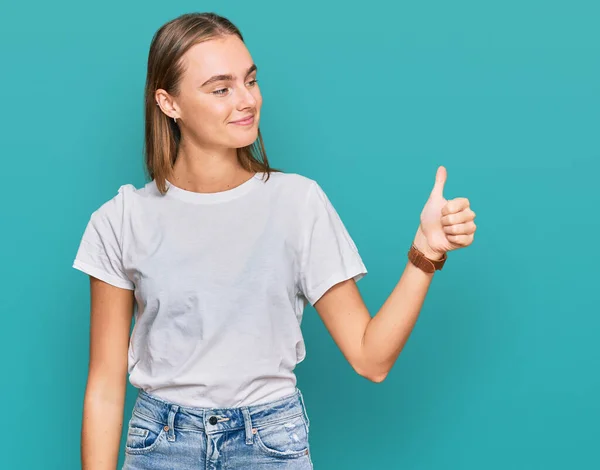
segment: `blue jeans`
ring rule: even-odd
[[[246,407],[217,409],[182,406],[162,400],[140,389],[129,421],[123,470],[188,470],[271,469],[308,470],[313,468],[308,443],[309,421],[300,389],[291,395],[268,403]]]

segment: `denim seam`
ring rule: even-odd
[[[255,436],[256,442],[258,447],[262,449],[267,455],[272,456],[276,458],[287,459],[297,459],[309,454],[309,450],[308,441],[307,439],[307,448],[298,451],[288,452],[288,453],[269,448],[262,440],[259,432]]]
[[[146,415],[146,414],[134,409],[133,412],[133,414],[139,416],[140,418],[147,419],[153,422],[158,424],[162,425],[166,424],[161,421],[157,420],[150,416]]]
[[[271,420],[255,424],[253,427],[259,429],[266,426],[280,423],[281,422],[298,417],[303,415],[302,411],[295,414],[276,419]],[[155,423],[160,425],[164,425],[164,423],[153,418],[137,410],[133,410],[133,414],[137,415],[141,418],[149,420]],[[194,431],[203,432],[207,432],[205,428],[190,428],[178,426],[174,426],[174,429]],[[234,428],[227,428],[219,432],[228,431],[235,431],[245,429],[245,426],[238,426]]]
[[[142,418],[153,422],[160,425],[164,425],[164,423],[136,410],[133,413]],[[177,430],[181,430],[201,432],[206,432],[206,428],[199,428],[183,426],[174,426],[173,428]],[[240,427],[239,429],[244,429]]]
[[[262,427],[275,424],[278,424],[285,421],[299,417],[300,417],[304,414],[302,412],[298,412],[298,413],[280,418],[271,420],[270,421],[262,422],[253,426],[258,429]]]
[[[149,453],[155,449],[159,445],[160,441],[163,437],[165,435],[165,431],[161,429],[155,441],[151,445],[140,448],[134,448],[125,446],[125,452],[131,454],[135,454],[139,455]]]

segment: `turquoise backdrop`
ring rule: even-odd
[[[311,442],[315,469],[474,469],[600,469],[600,309],[598,305],[599,232],[600,4],[596,1],[507,0],[502,2],[455,1],[401,2],[159,1],[84,3],[64,0],[56,2],[14,2],[0,6],[2,187],[0,253],[2,383],[0,387],[4,434],[0,446],[1,469],[67,470],[80,468],[79,444],[89,342],[89,278],[70,267],[90,213],[115,194],[120,184],[142,185],[142,100],[147,52],[152,35],[166,21],[189,11],[216,11],[239,25],[257,65],[264,101],[261,125],[270,162],[276,167],[315,178],[327,192],[354,239],[370,272],[358,285],[371,312],[375,314],[401,276],[407,253],[439,164],[447,167],[446,198],[467,196],[477,214],[478,232],[473,246],[450,254],[445,270],[437,273],[412,336],[387,380],[377,385],[355,374],[333,342],[313,308],[307,308],[303,325],[309,354],[297,370],[311,420]],[[129,385],[125,414],[130,413],[136,391]]]

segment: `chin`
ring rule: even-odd
[[[252,145],[258,138],[258,133],[256,129],[255,131],[251,132],[247,132],[246,135],[236,136],[231,139],[232,144],[231,146],[236,148],[240,148]]]

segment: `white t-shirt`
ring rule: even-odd
[[[72,267],[118,287],[135,290],[134,325],[128,349],[128,371],[130,384],[166,400],[186,406],[209,407],[248,406],[274,400],[294,393],[296,385],[295,365],[304,359],[306,352],[300,325],[307,301],[312,305],[333,285],[350,278],[361,279],[367,272],[355,244],[323,190],[314,180],[297,174],[272,172],[269,181],[262,172],[233,189],[215,193],[200,193],[184,190],[167,182],[168,192],[162,196],[153,180],[139,190],[129,183],[120,187],[117,194],[91,214]]]

